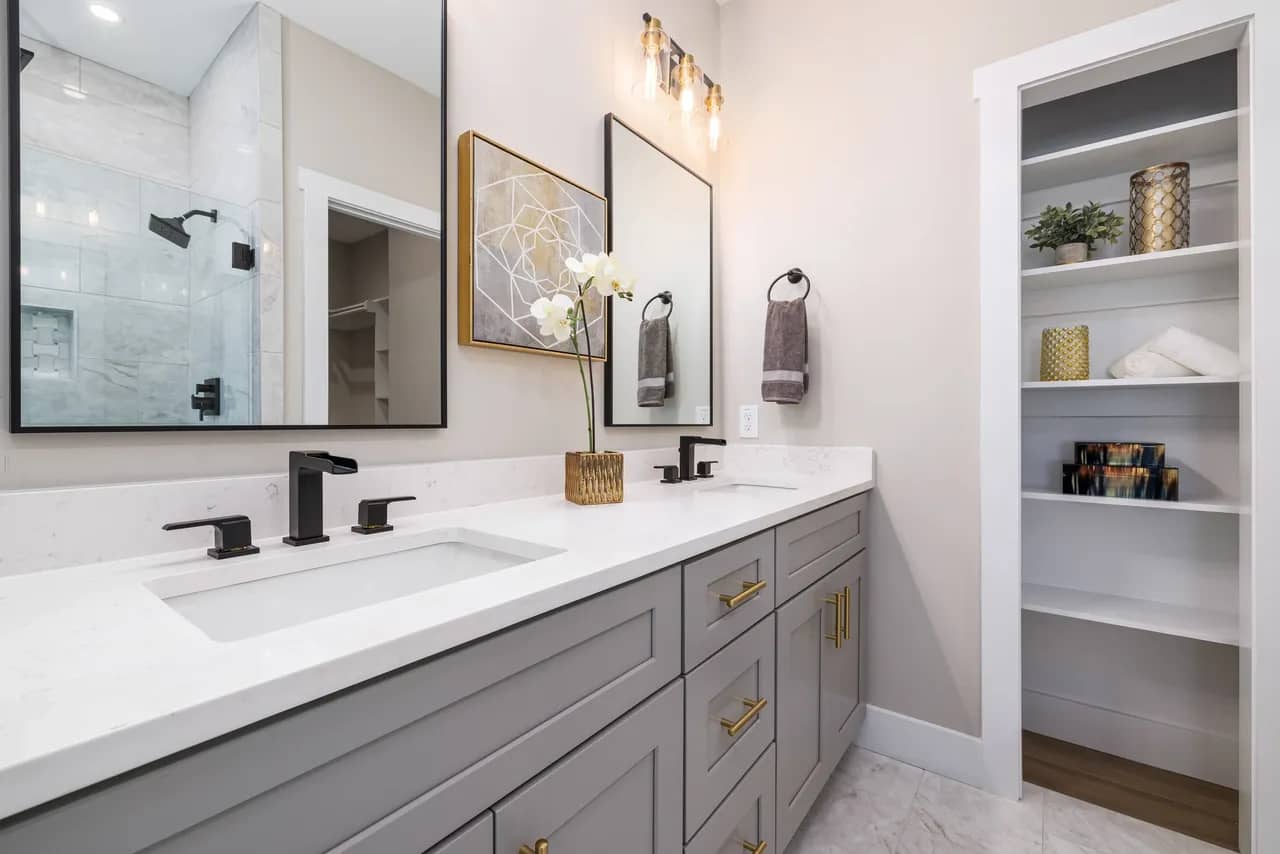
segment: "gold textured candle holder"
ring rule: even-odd
[[[1173,162],[1150,167],[1133,174],[1130,179],[1130,254],[1142,254],[1190,247],[1191,193],[1189,164],[1185,162]]]
[[[595,505],[619,503],[623,500],[624,467],[622,453],[613,451],[599,452],[565,452],[565,499],[580,505]]]
[[[1042,331],[1042,339],[1040,369],[1040,380],[1045,382],[1058,381],[1077,381],[1089,379],[1090,373],[1089,340],[1089,329],[1086,325],[1069,327],[1047,328]]]

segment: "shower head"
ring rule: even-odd
[[[179,247],[186,249],[190,242],[191,236],[185,229],[185,221],[194,216],[205,216],[215,223],[219,220],[217,209],[207,211],[201,210],[192,210],[179,217],[160,217],[154,214],[150,214],[149,230]]]

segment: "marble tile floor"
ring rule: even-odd
[[[1008,801],[889,758],[856,747],[845,756],[787,850],[787,854],[1087,854],[1220,854],[1227,850],[1027,783],[1022,802]]]

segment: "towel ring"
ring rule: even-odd
[[[807,300],[811,290],[811,283],[809,277],[799,268],[792,268],[776,278],[771,284],[768,290],[767,300],[772,301],[772,292],[775,286],[785,277],[791,284],[798,284],[803,280],[806,285],[806,289],[801,299]]]
[[[669,308],[666,317],[669,318],[674,310],[674,304],[672,295],[670,291],[662,291],[649,299],[644,306],[641,313],[642,319],[645,319],[644,315],[649,307],[654,301],[659,300]]]

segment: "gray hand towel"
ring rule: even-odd
[[[762,397],[764,401],[785,404],[799,404],[809,387],[807,352],[807,316],[804,298],[789,301],[769,301],[768,305],[764,338]]]
[[[637,405],[641,407],[660,407],[665,405],[665,399],[671,397],[674,391],[674,371],[672,359],[671,335],[668,318],[664,317],[642,320],[639,329],[639,347]]]

